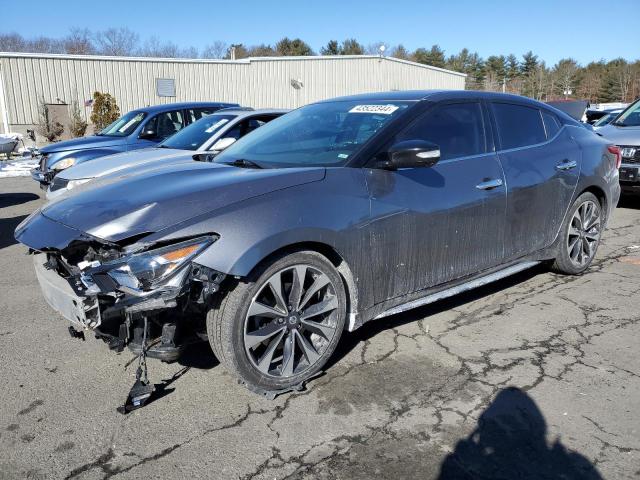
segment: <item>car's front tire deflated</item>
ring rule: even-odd
[[[297,388],[305,381],[319,372],[335,350],[346,322],[346,293],[341,277],[331,262],[321,254],[311,251],[300,251],[280,256],[259,267],[243,282],[239,282],[231,287],[219,304],[207,313],[207,332],[214,353],[221,363],[251,389],[266,395]]]

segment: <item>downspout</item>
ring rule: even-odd
[[[6,107],[6,101],[4,87],[4,80],[2,68],[0,65],[0,113],[2,120],[4,133],[7,134],[9,133],[9,124],[8,115]]]

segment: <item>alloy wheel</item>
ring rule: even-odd
[[[245,320],[243,339],[246,353],[252,365],[265,375],[273,377],[285,378],[297,375],[309,369],[318,362],[336,334],[337,318],[339,311],[339,304],[334,285],[326,274],[309,265],[299,264],[280,270],[265,281],[251,301]]]
[[[576,266],[581,268],[590,263],[594,256],[600,239],[601,229],[601,213],[599,205],[592,201],[588,200],[581,204],[574,213],[570,223],[567,238],[567,250],[570,261]]]

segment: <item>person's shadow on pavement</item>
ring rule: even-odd
[[[501,391],[480,417],[477,428],[465,439],[458,442],[454,452],[445,457],[438,479],[443,480],[490,479],[570,479],[593,480],[602,478],[594,465],[585,457],[577,453],[568,451],[558,440],[548,446],[545,435],[547,428],[543,415],[533,400],[524,392],[517,388],[511,387]]]

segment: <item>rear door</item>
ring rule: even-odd
[[[553,113],[532,106],[514,103],[490,102],[495,122],[497,134],[496,142],[499,146],[498,155],[504,171],[508,188],[505,252],[506,259],[513,259],[539,250],[551,244],[555,239],[576,187],[580,170],[581,152],[567,128],[563,128],[559,120]]]
[[[466,101],[436,104],[391,140],[390,144],[405,140],[427,140],[440,146],[441,159],[435,166],[428,168],[408,168],[396,170],[369,169],[365,172],[372,200],[371,243],[376,261],[371,262],[381,270],[374,273],[379,282],[376,297],[378,302],[433,286],[495,266],[502,261],[506,198],[503,173],[492,144],[487,137],[488,127],[480,101]]]

